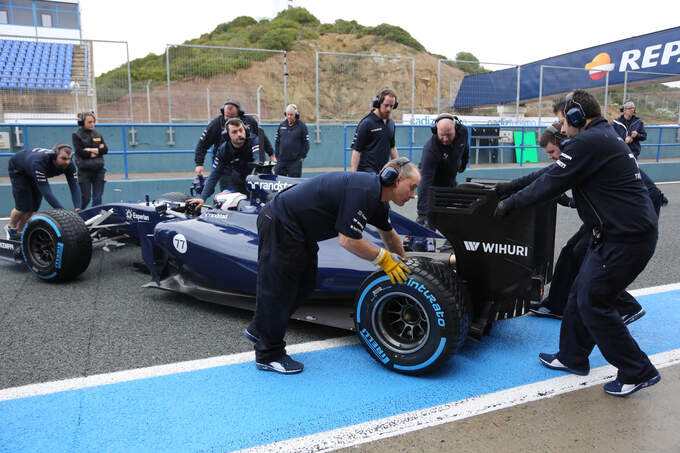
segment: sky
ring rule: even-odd
[[[293,5],[306,8],[323,23],[333,23],[336,19],[355,20],[362,25],[371,26],[386,23],[404,28],[430,52],[453,58],[460,51],[470,52],[482,62],[520,64],[630,37],[678,26],[678,8],[670,6],[675,2],[654,0],[638,1],[619,0],[614,2],[573,0],[568,2],[524,1],[471,1],[437,0],[426,2],[407,0],[348,0],[334,1],[312,0],[293,0]],[[128,41],[131,59],[164,52],[167,44],[178,44],[211,31],[219,24],[228,22],[241,15],[257,18],[272,17],[288,4],[288,0],[211,1],[207,0],[166,0],[162,2],[138,0],[80,0],[82,32],[85,39]],[[109,68],[98,67],[97,72]]]

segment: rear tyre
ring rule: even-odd
[[[65,281],[72,280],[86,270],[90,263],[92,252],[92,241],[88,230],[82,218],[74,212],[65,210],[40,211],[32,216],[24,228],[21,240],[21,247],[25,263],[39,278],[51,281]]]
[[[180,192],[169,192],[159,196],[154,200],[157,202],[185,202],[192,197],[184,193]]]
[[[375,272],[366,279],[358,291],[355,303],[355,328],[365,348],[375,360],[387,368],[403,374],[417,375],[432,371],[444,364],[448,359],[464,342],[470,326],[470,309],[466,292],[458,287],[455,270],[445,263],[422,257],[418,257],[404,261],[412,272],[405,284],[392,284],[383,271]]]

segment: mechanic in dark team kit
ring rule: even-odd
[[[275,171],[277,175],[296,177],[300,177],[302,172],[302,164],[309,151],[309,135],[307,127],[300,119],[299,113],[295,104],[291,104],[286,107],[285,114],[286,119],[278,125],[275,141],[275,153],[277,161]]]
[[[546,298],[539,302],[532,302],[530,310],[535,316],[557,319],[562,319],[571,287],[576,279],[590,242],[590,233],[583,224],[580,229],[569,239],[562,249],[555,264],[553,275],[548,294]],[[540,137],[539,144],[546,152],[551,159],[558,160],[567,137],[560,132],[562,124],[558,122],[553,124],[546,129]],[[630,293],[624,290],[618,296],[618,309],[624,324],[630,324],[645,315],[645,311]],[[551,167],[547,166],[538,171],[506,183],[497,184],[496,189],[500,196],[505,196],[515,192],[527,186]],[[556,200],[560,204],[567,207],[576,208],[575,202],[564,193]]]
[[[419,166],[421,173],[421,180],[418,190],[417,213],[417,222],[434,229],[434,222],[429,210],[429,202],[428,193],[431,186],[446,187],[453,187],[457,186],[456,177],[457,173],[465,171],[469,158],[468,132],[466,127],[459,122],[457,118],[450,114],[444,113],[437,117],[431,130],[433,135],[424,145],[421,161]]]
[[[372,102],[372,111],[361,120],[356,129],[352,144],[351,171],[369,172],[377,174],[390,159],[398,158],[398,153],[395,144],[395,125],[390,116],[392,111],[397,108],[398,102],[395,92],[388,87],[379,92]]]
[[[12,191],[15,201],[15,208],[11,211],[9,223],[4,227],[8,239],[18,240],[24,227],[34,212],[38,211],[43,197],[55,209],[64,209],[54,195],[49,185],[48,178],[63,174],[65,175],[69,186],[74,207],[76,211],[80,210],[81,202],[81,193],[78,183],[76,166],[72,163],[72,150],[69,144],[59,143],[51,149],[36,148],[36,149],[20,151],[10,158],[8,165],[8,171],[12,187]]]
[[[93,112],[86,112],[78,115],[78,122],[79,128],[72,135],[72,140],[78,172],[78,177],[82,198],[81,209],[86,209],[92,198],[92,206],[101,205],[105,182],[104,155],[108,153],[108,148],[100,132],[95,129],[96,118]]]
[[[206,182],[200,197],[189,200],[186,202],[196,204],[199,209],[208,197],[212,195],[218,181],[225,175],[229,175],[227,187],[222,187],[223,190],[230,190],[247,194],[245,180],[250,171],[248,163],[253,161],[253,156],[257,154],[259,146],[256,139],[248,134],[242,121],[236,117],[226,123],[227,130],[230,140],[223,143],[215,154],[212,171]]]
[[[641,177],[637,162],[627,146],[601,115],[600,107],[596,99],[584,90],[577,90],[567,96],[564,111],[567,135],[570,139],[565,145],[559,160],[531,184],[515,194],[499,202],[495,215],[502,216],[515,209],[523,208],[555,197],[571,187],[577,210],[587,230],[591,232],[591,242],[570,293],[561,326],[559,350],[556,354],[540,353],[539,360],[548,368],[584,375],[589,373],[589,356],[596,344],[606,360],[618,369],[617,378],[603,386],[606,393],[617,396],[626,396],[660,381],[660,374],[630,334],[619,313],[619,295],[642,271],[654,253],[658,234],[658,219]]]
[[[284,337],[289,318],[316,287],[318,242],[338,236],[339,244],[350,252],[373,263],[383,269],[394,284],[406,282],[405,272],[411,272],[399,259],[406,256],[400,237],[392,228],[388,217],[390,200],[401,207],[414,196],[420,177],[417,167],[403,158],[390,161],[378,175],[358,172],[333,172],[308,179],[277,194],[259,213],[257,222],[259,239],[258,250],[258,270],[255,315],[243,334],[255,344],[257,369],[288,374],[301,372],[304,366],[286,354]],[[361,236],[367,223],[374,225],[387,249],[374,247]]]
[[[250,116],[246,115],[245,112],[237,101],[227,101],[220,109],[220,115],[215,118],[211,121],[203,132],[195,148],[195,161],[196,165],[195,170],[196,175],[204,176],[204,163],[207,152],[212,146],[213,150],[213,160],[219,148],[225,141],[229,140],[228,134],[225,134],[226,130],[226,123],[230,120],[236,118],[241,120],[245,129],[251,137],[261,136],[268,141],[264,133],[260,133],[260,129],[256,120]],[[231,184],[231,175],[225,173],[220,181],[220,186],[222,190],[226,190]],[[271,156],[271,144],[269,144],[269,153]],[[268,150],[265,145],[264,150]]]

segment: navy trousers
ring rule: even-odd
[[[285,343],[284,338],[289,318],[315,289],[318,264],[317,253],[319,248],[315,242],[308,243],[296,241],[286,230],[271,211],[268,205],[264,207],[258,216],[258,269],[256,293],[256,306],[254,316],[248,328],[249,332],[261,339],[254,345],[257,363],[266,363],[280,359],[285,353]]]
[[[96,206],[101,205],[105,182],[105,175],[106,171],[103,167],[95,171],[81,170],[78,173],[78,180],[81,191],[81,209],[86,209],[92,198],[92,206]]]
[[[555,266],[549,292],[545,306],[554,313],[563,314],[565,309],[572,286],[579,272],[588,249],[590,238],[590,232],[583,224],[582,227],[570,238],[561,251]],[[642,309],[641,305],[625,290],[618,295],[618,309],[621,316],[636,314]]]
[[[570,292],[561,327],[558,357],[563,364],[576,369],[585,369],[589,367],[589,356],[596,344],[606,360],[618,369],[617,379],[626,384],[638,383],[653,378],[658,372],[630,334],[620,315],[620,294],[642,271],[653,254],[656,244],[656,237],[636,243],[617,243],[606,240],[588,249],[583,263]]]
[[[293,177],[301,177],[302,165],[302,161],[299,159],[291,161],[277,161],[275,168],[275,171],[277,175]]]

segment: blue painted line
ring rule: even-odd
[[[408,377],[388,371],[376,363],[360,345],[356,345],[295,355],[307,366],[303,374],[287,376],[256,371],[253,362],[0,402],[0,452],[63,452],[230,451],[307,435],[486,394],[564,375],[541,366],[537,358],[538,352],[556,352],[560,322],[528,316],[495,323],[490,336],[481,343],[468,342],[441,371],[422,377]],[[680,348],[676,327],[680,322],[680,295],[678,291],[638,297],[649,314],[630,326],[632,334],[648,355]],[[597,350],[591,355],[591,368],[607,364]]]

